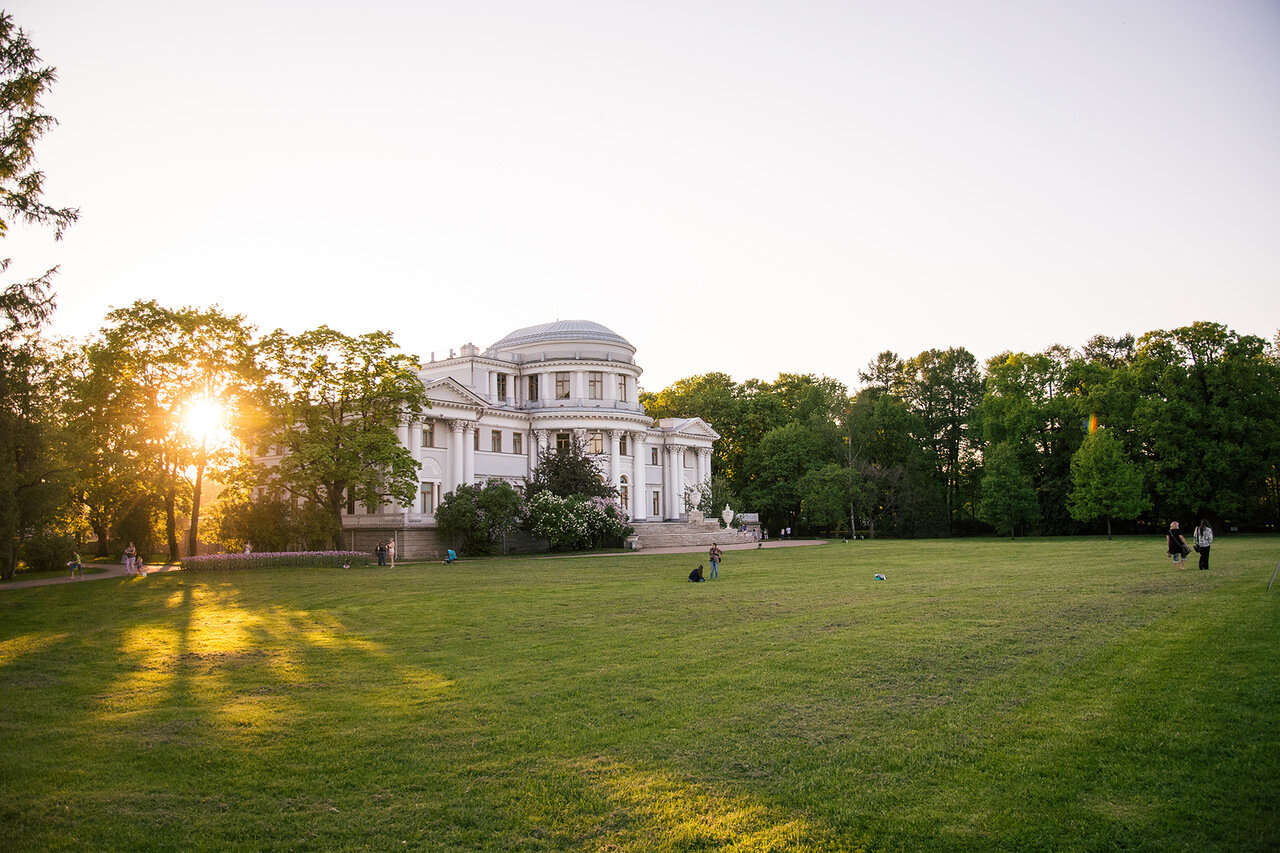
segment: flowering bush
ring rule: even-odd
[[[184,570],[229,570],[292,567],[331,568],[368,565],[370,557],[367,553],[355,551],[298,551],[292,552],[231,553],[185,557],[180,561]]]
[[[544,490],[530,498],[526,505],[526,527],[533,535],[547,539],[553,550],[578,550],[618,543],[630,530],[619,506],[608,498],[596,497],[588,498],[580,496],[561,497]]]

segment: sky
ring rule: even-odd
[[[824,374],[857,388],[859,371],[886,349],[908,358],[930,348],[967,347],[981,362],[993,355],[1211,321],[1272,340],[1280,327],[1280,3],[1227,0],[1013,0],[981,2],[755,0],[307,2],[18,0],[4,5],[59,77],[42,104],[60,123],[36,147],[48,204],[79,207],[81,219],[56,243],[48,229],[14,228],[0,246],[11,280],[58,265],[55,334],[86,338],[102,326],[106,312],[143,299],[239,312],[262,331],[330,326],[354,334],[382,329],[423,360],[470,342],[484,348],[517,328],[570,318],[601,322],[633,343],[648,391],[709,371],[769,381],[782,372]]]

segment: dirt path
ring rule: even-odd
[[[0,590],[24,588],[98,580],[121,577],[129,577],[125,571],[123,565],[115,564],[106,567],[106,571],[72,577],[68,575],[27,580],[23,580],[0,584]],[[147,574],[180,571],[182,566],[175,564],[151,566],[147,568]],[[99,564],[91,564],[100,567]]]

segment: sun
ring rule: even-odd
[[[212,439],[224,424],[224,410],[218,402],[206,396],[200,396],[188,400],[182,418],[182,428],[193,439],[200,441]]]

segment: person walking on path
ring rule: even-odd
[[[1190,551],[1180,531],[1180,525],[1179,521],[1172,521],[1167,536],[1167,553],[1172,556],[1175,567],[1181,568],[1183,559]]]
[[[84,576],[81,558],[79,552],[74,552],[72,561],[67,564],[70,569],[70,576],[74,578],[78,572],[81,580]]]
[[[126,574],[133,575],[135,570],[135,561],[137,552],[134,543],[130,541],[124,552],[123,559]]]
[[[710,547],[709,554],[709,561],[710,565],[709,580],[718,580],[718,567],[722,556],[722,552],[717,545],[713,543]]]
[[[1193,534],[1193,542],[1199,555],[1198,570],[1208,570],[1210,549],[1213,539],[1213,530],[1206,519],[1202,519]]]

